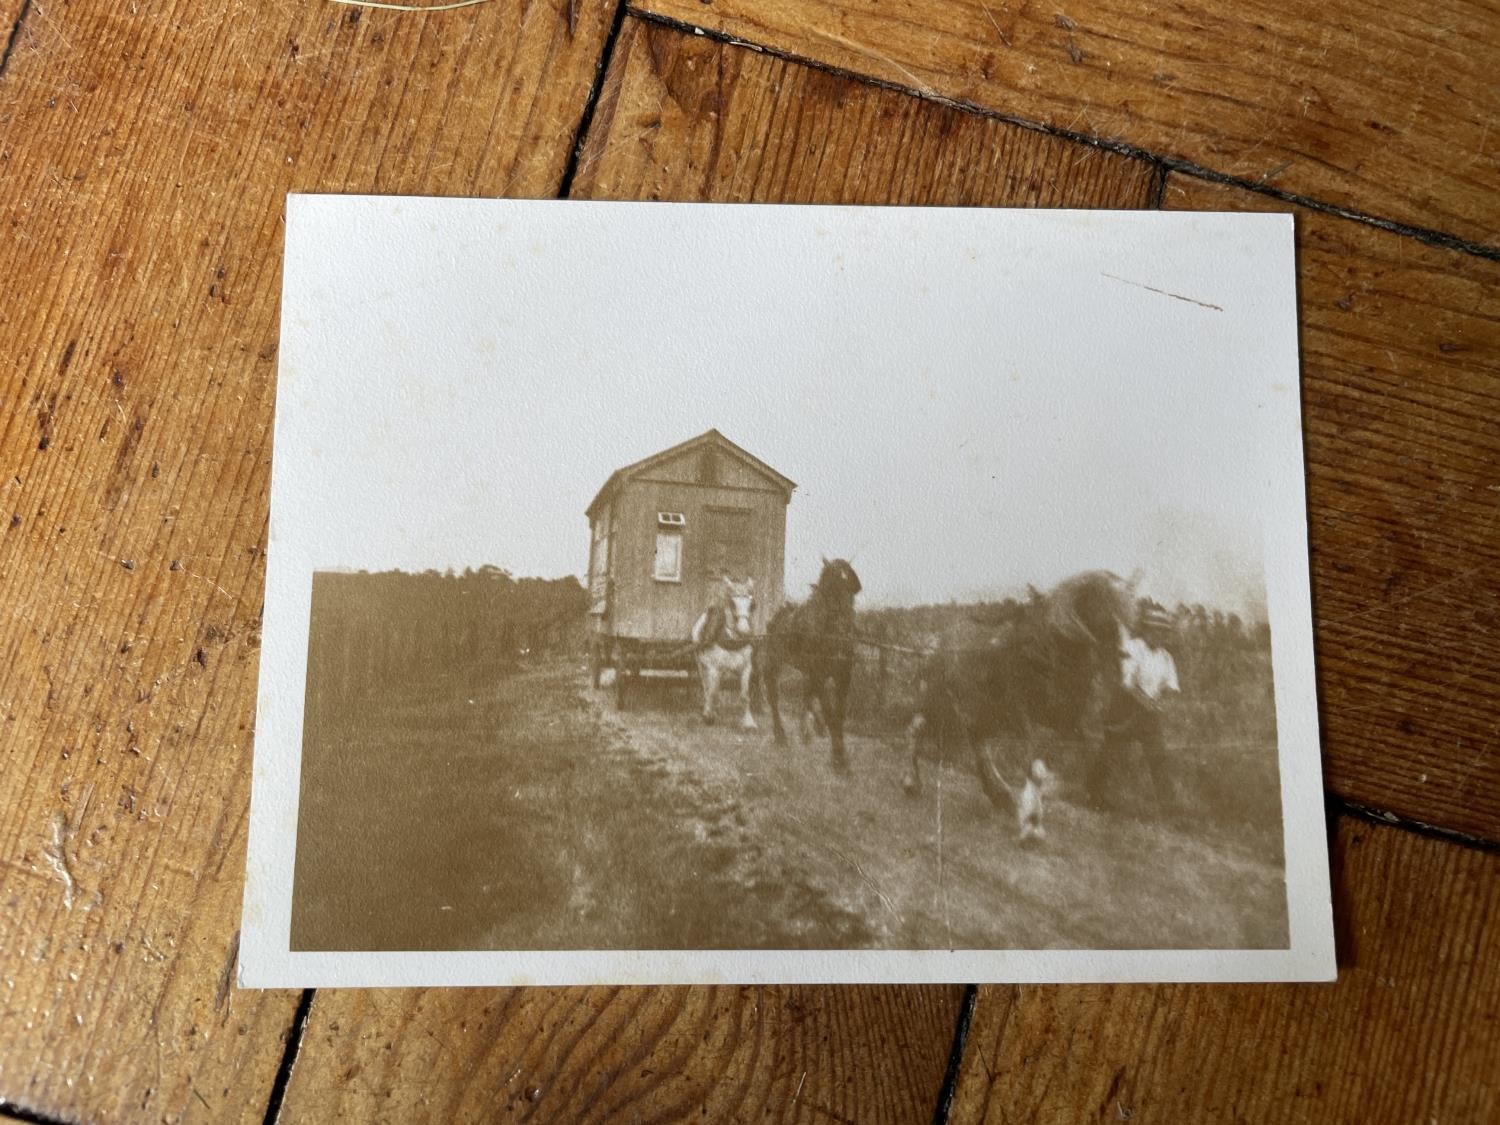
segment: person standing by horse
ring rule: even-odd
[[[850,772],[844,742],[844,721],[854,660],[855,632],[854,600],[862,585],[849,561],[824,559],[819,579],[805,603],[781,607],[768,626],[764,650],[763,677],[777,743],[787,741],[779,710],[779,679],[783,664],[790,664],[804,673],[804,718],[812,709],[812,701],[817,698],[831,743],[832,764],[837,772]]]
[[[1103,739],[1089,775],[1087,789],[1094,804],[1114,804],[1105,794],[1109,775],[1133,745],[1139,746],[1159,806],[1176,807],[1175,790],[1168,766],[1164,732],[1164,713],[1168,695],[1181,692],[1176,664],[1168,646],[1173,635],[1173,622],[1166,612],[1148,603],[1138,612],[1135,633],[1120,627],[1119,676],[1111,688],[1103,719]]]
[[[714,723],[714,706],[721,676],[737,674],[740,678],[740,694],[744,710],[740,726],[747,731],[757,729],[751,706],[751,687],[755,658],[755,641],[751,621],[754,604],[754,580],[749,578],[740,583],[724,574],[722,581],[720,598],[699,616],[693,625],[691,635],[704,696],[703,721],[708,724]]]

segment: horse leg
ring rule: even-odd
[[[751,701],[751,692],[754,663],[750,650],[746,651],[740,674],[741,679],[740,692],[744,710],[741,726],[745,731],[758,729],[752,710]]]
[[[799,740],[805,747],[813,736],[820,736],[826,732],[819,711],[818,685],[811,674],[805,674],[803,685],[802,708],[799,724]],[[813,734],[809,734],[810,728]]]
[[[1152,712],[1141,721],[1139,738],[1142,755],[1151,784],[1158,818],[1162,820],[1175,815],[1182,809],[1177,798],[1173,774],[1167,759],[1167,752],[1163,735],[1161,717]]]
[[[825,718],[826,712],[822,705],[821,682],[814,673],[808,672],[804,681],[803,710],[801,737],[804,744],[814,737],[823,737],[828,733]],[[812,733],[811,737],[808,732],[810,727]]]
[[[762,680],[771,714],[775,741],[779,744],[786,744],[786,736],[779,711],[779,690],[780,668],[779,659],[773,647],[768,645],[766,650],[767,658],[761,674]]]
[[[705,724],[714,724],[714,705],[718,691],[719,671],[717,664],[707,655],[700,658],[699,665],[704,697],[702,717]]]
[[[852,661],[842,661],[836,667],[830,679],[827,697],[831,707],[825,704],[825,720],[829,728],[836,767],[848,770],[848,765],[845,751],[844,732],[844,723],[847,706],[849,685],[852,672]]]
[[[835,707],[836,685],[833,677],[828,677],[818,683],[818,697],[828,729],[831,743],[831,758],[833,767],[836,772],[843,774],[849,773],[850,769],[844,747],[842,725]]]
[[[1121,803],[1119,776],[1125,764],[1123,760],[1138,741],[1136,705],[1122,698],[1117,698],[1103,717],[1101,739],[1094,752],[1088,755],[1088,767],[1085,771],[1084,784],[1084,800],[1097,811],[1114,811]]]
[[[828,736],[827,708],[823,705],[823,697],[821,691],[809,696],[811,701],[808,708],[814,735],[818,737]]]
[[[921,792],[923,784],[921,775],[919,755],[927,723],[925,716],[919,711],[912,719],[906,730],[906,736],[910,753],[910,764],[909,769],[903,781],[903,788],[908,795],[915,795]]]
[[[763,706],[766,702],[766,697],[764,679],[763,651],[761,645],[757,644],[752,646],[750,650],[751,670],[751,702],[753,708]]]

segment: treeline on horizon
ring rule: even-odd
[[[324,698],[346,701],[398,684],[456,678],[468,681],[509,671],[525,654],[580,650],[587,592],[575,576],[558,578],[516,577],[502,568],[489,565],[457,571],[315,572],[309,625],[308,698],[315,705]]]
[[[587,592],[575,575],[556,578],[518,577],[499,567],[489,565],[462,570],[319,572],[314,575],[309,640],[308,682],[309,703],[328,693],[348,701],[399,683],[427,683],[437,679],[481,680],[513,669],[525,656],[552,653],[582,654],[586,646]],[[1172,647],[1189,698],[1222,699],[1232,680],[1269,678],[1270,630],[1265,623],[1248,624],[1237,615],[1199,604],[1164,607],[1176,623]],[[923,651],[981,643],[1043,601],[1045,594],[1032,586],[1025,597],[860,609],[856,628],[865,639]]]

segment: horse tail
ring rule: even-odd
[[[969,738],[974,759],[976,772],[982,789],[986,797],[994,807],[1002,812],[1013,814],[1017,811],[1017,792],[1000,775],[983,749],[979,739]]]
[[[983,744],[984,740],[971,724],[971,716],[965,715],[950,683],[944,683],[942,691],[945,708],[952,717],[953,726],[967,744],[973,758],[975,770],[981,787],[986,797],[997,810],[1014,815],[1018,808],[1018,793],[1000,775],[984,750]]]

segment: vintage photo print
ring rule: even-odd
[[[817,981],[1325,980],[1334,973],[1310,613],[1290,216],[634,204],[296,196],[288,199],[271,515],[242,963],[246,986]]]

